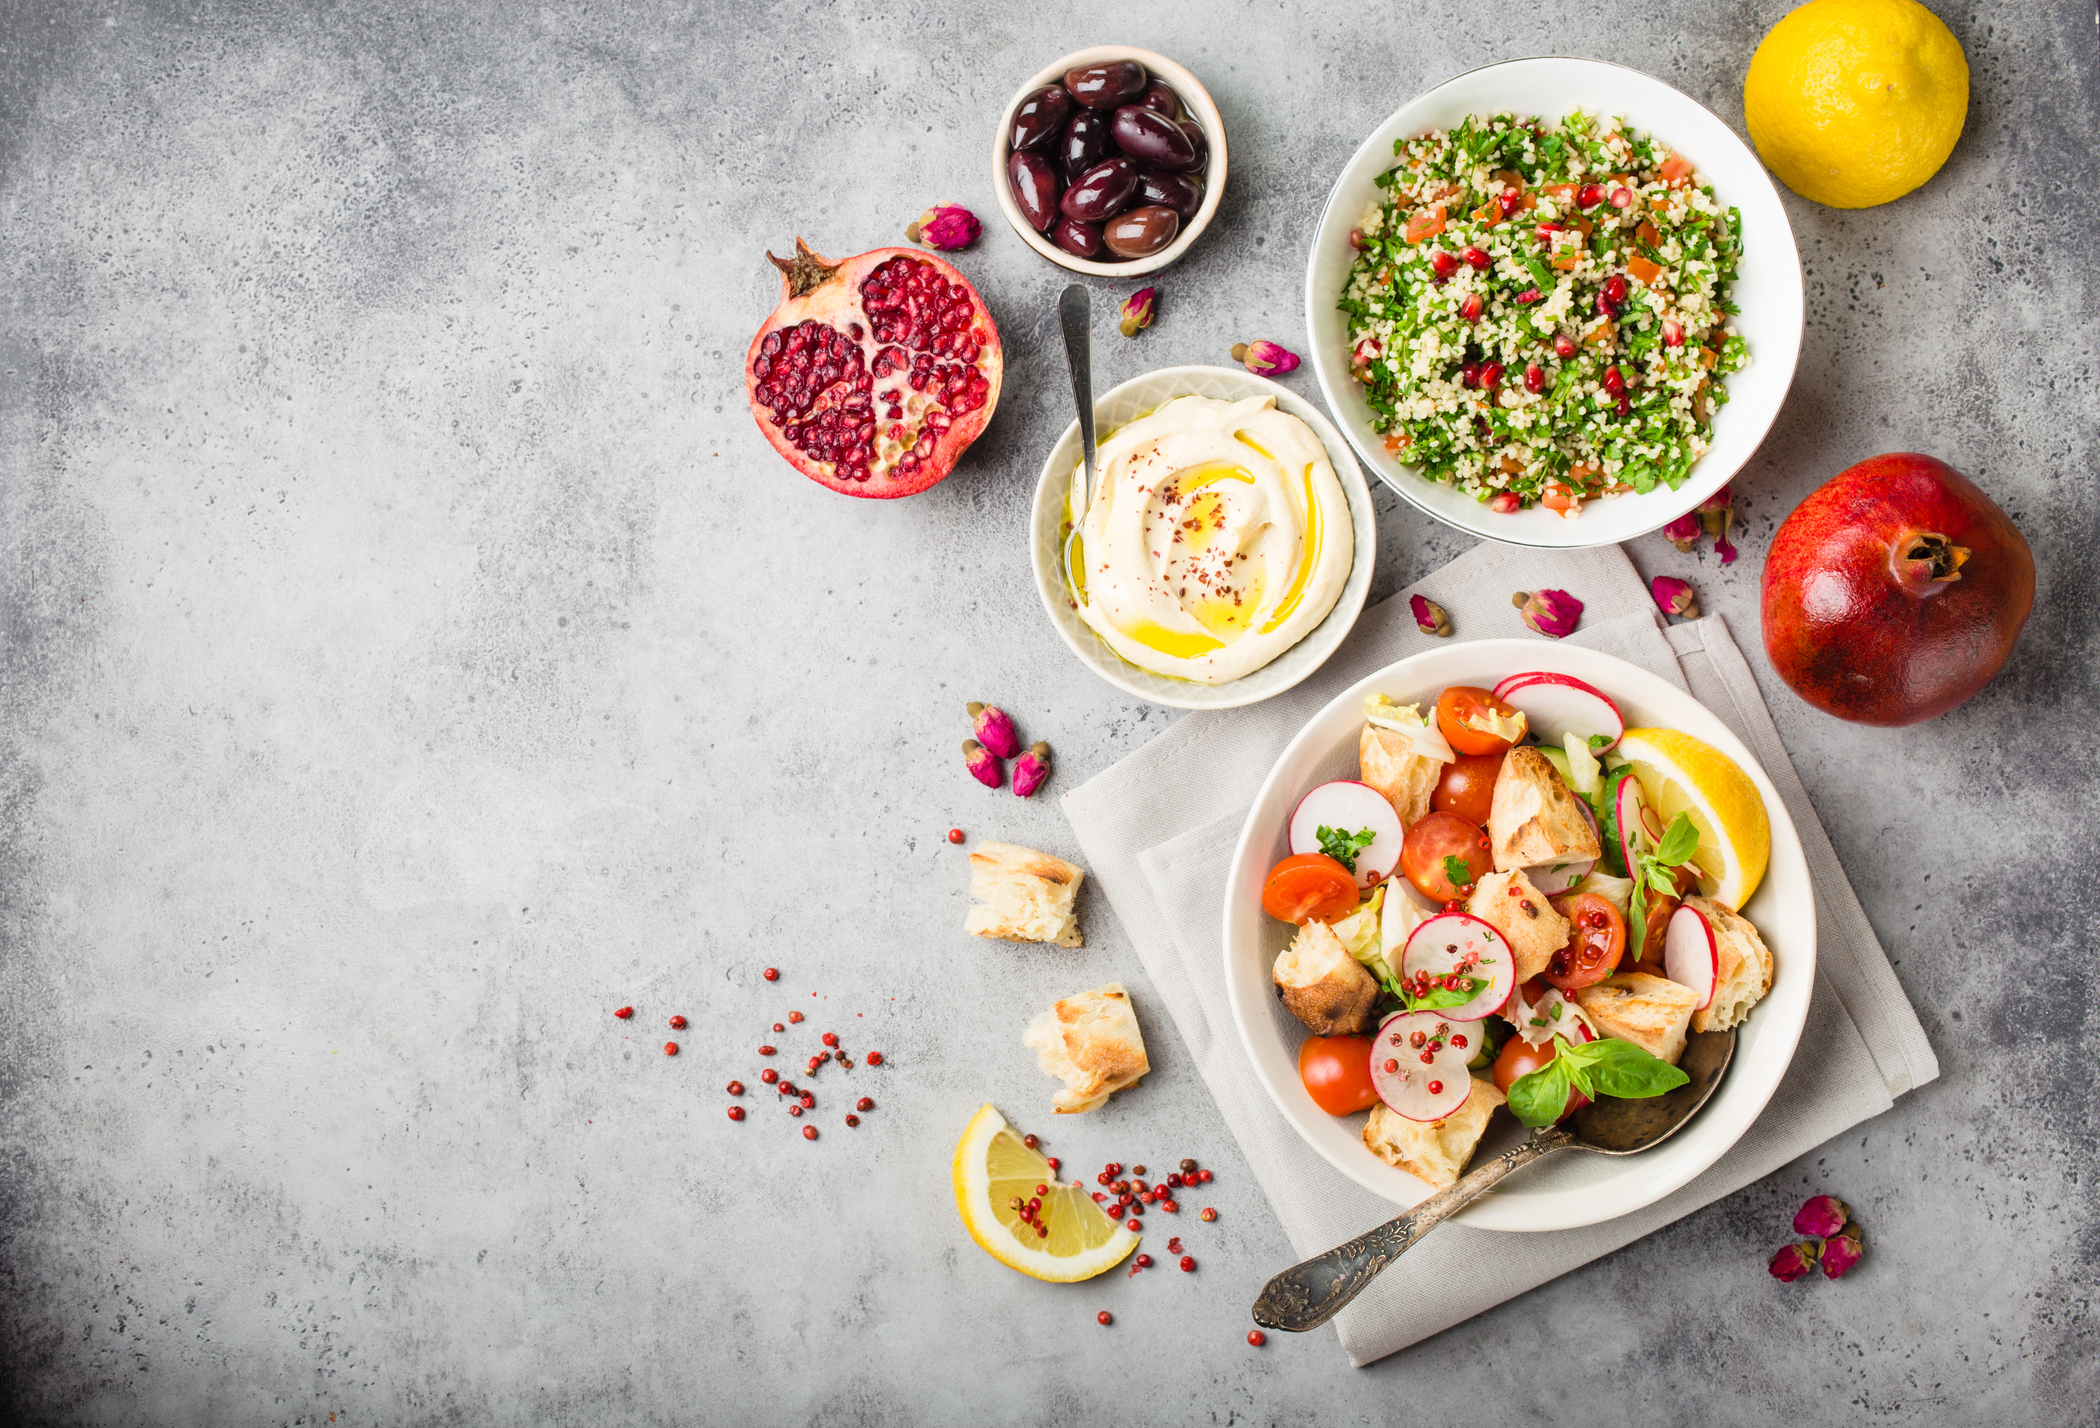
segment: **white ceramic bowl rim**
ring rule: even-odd
[[[1757,1119],[1787,1070],[1804,1025],[1813,988],[1816,946],[1813,891],[1798,837],[1776,789],[1746,747],[1711,713],[1685,692],[1635,665],[1595,650],[1508,638],[1444,646],[1397,662],[1355,683],[1316,713],[1285,748],[1261,787],[1231,859],[1223,912],[1223,972],[1240,1039],[1271,1099],[1309,1147],[1358,1184],[1406,1208],[1432,1193],[1422,1181],[1385,1163],[1361,1143],[1357,1117],[1330,1117],[1313,1103],[1296,1074],[1296,1050],[1304,1031],[1274,997],[1268,968],[1290,932],[1260,910],[1261,879],[1284,849],[1282,828],[1303,791],[1331,777],[1353,777],[1362,698],[1373,691],[1404,701],[1431,696],[1451,683],[1493,684],[1500,676],[1530,668],[1559,670],[1589,680],[1622,704],[1631,723],[1677,728],[1704,740],[1735,760],[1756,784],[1768,810],[1773,844],[1767,876],[1744,910],[1774,951],[1774,987],[1740,1028],[1737,1053],[1720,1089],[1692,1122],[1663,1146],[1623,1160],[1568,1154],[1530,1168],[1462,1210],[1459,1219],[1478,1228],[1539,1232],[1593,1224],[1634,1211],[1678,1189],[1717,1161]]]
[[[1805,298],[1798,249],[1782,202],[1761,162],[1737,134],[1707,107],[1660,79],[1611,61],[1565,56],[1540,56],[1477,67],[1445,80],[1403,105],[1367,136],[1338,175],[1321,215],[1308,261],[1306,307],[1310,359],[1328,407],[1369,470],[1407,501],[1449,525],[1504,544],[1577,549],[1617,543],[1659,528],[1718,491],[1748,463],[1779,414],[1797,366],[1805,325]],[[1454,123],[1457,117],[1431,118],[1443,104],[1478,93],[1455,106],[1467,112],[1565,113],[1574,108],[1611,113],[1689,152],[1722,201],[1742,211],[1746,251],[1732,295],[1744,311],[1734,320],[1750,344],[1751,365],[1727,378],[1730,401],[1715,413],[1713,444],[1681,487],[1591,501],[1574,521],[1539,507],[1502,516],[1452,487],[1431,482],[1396,461],[1371,429],[1361,386],[1349,375],[1347,321],[1334,306],[1348,268],[1347,233],[1371,197],[1370,178],[1393,165],[1393,139]],[[1684,114],[1658,122],[1650,110],[1682,105]]]
[[[1227,177],[1228,157],[1222,117],[1206,88],[1188,69],[1165,57],[1133,46],[1107,45],[1090,47],[1065,56],[1040,71],[1014,94],[1002,111],[994,137],[992,161],[994,196],[1015,232],[1038,253],[1068,270],[1103,277],[1134,277],[1160,271],[1179,259],[1206,229],[1221,201]],[[1006,168],[1010,149],[1009,138],[1014,112],[1027,95],[1081,65],[1126,58],[1138,60],[1153,77],[1163,80],[1181,96],[1185,108],[1203,130],[1211,150],[1204,173],[1205,194],[1197,212],[1168,247],[1146,258],[1114,263],[1082,258],[1065,252],[1027,223],[1010,191]]]
[[[1346,441],[1318,405],[1277,383],[1238,368],[1193,365],[1159,369],[1124,382],[1096,397],[1097,432],[1104,433],[1177,396],[1195,394],[1219,397],[1274,396],[1279,409],[1305,421],[1320,438],[1346,497],[1354,529],[1353,565],[1340,597],[1320,625],[1270,663],[1230,682],[1208,685],[1162,677],[1124,661],[1070,608],[1056,533],[1063,520],[1071,473],[1080,459],[1077,417],[1068,424],[1046,458],[1031,509],[1030,550],[1037,591],[1054,627],[1080,661],[1109,683],[1148,702],[1186,709],[1217,709],[1242,706],[1280,694],[1314,673],[1343,641],[1363,608],[1375,566],[1376,520],[1369,489]]]

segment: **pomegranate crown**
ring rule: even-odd
[[[801,298],[821,285],[837,272],[838,265],[830,264],[820,255],[811,250],[799,235],[796,239],[796,256],[791,260],[782,259],[768,251],[765,256],[782,274],[789,298]]]

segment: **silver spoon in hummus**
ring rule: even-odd
[[[1067,578],[1076,595],[1085,589],[1078,577],[1075,562],[1080,530],[1091,502],[1096,477],[1097,450],[1091,382],[1090,295],[1085,286],[1074,284],[1066,286],[1059,298],[1058,311],[1076,407],[1083,454],[1080,487],[1072,504],[1072,529],[1066,540],[1064,554]]]

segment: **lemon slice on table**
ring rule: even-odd
[[[1613,752],[1630,763],[1644,799],[1666,829],[1680,812],[1688,814],[1701,839],[1692,859],[1702,874],[1702,889],[1715,901],[1740,911],[1762,880],[1770,857],[1770,826],[1763,800],[1752,781],[1735,762],[1705,742],[1679,731],[1666,729],[1628,729]]]
[[[1043,1156],[1028,1147],[991,1103],[976,1112],[956,1147],[952,1171],[958,1209],[967,1230],[980,1247],[1005,1265],[1043,1281],[1072,1282],[1092,1278],[1115,1266],[1137,1247],[1141,1237],[1109,1218],[1088,1193],[1072,1185],[1059,1184]],[[1041,1201],[1032,1224],[1024,1220],[1022,1209],[1032,1201]]]

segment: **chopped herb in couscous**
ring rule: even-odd
[[[1711,410],[1727,400],[1721,378],[1748,364],[1748,350],[1729,322],[1728,292],[1742,251],[1740,214],[1722,205],[1686,159],[1643,134],[1576,112],[1553,124],[1507,114],[1470,117],[1453,129],[1395,143],[1398,165],[1377,180],[1388,195],[1350,238],[1359,249],[1340,306],[1349,315],[1355,377],[1365,384],[1375,426],[1399,461],[1507,512],[1538,504],[1573,516],[1586,498],[1681,484],[1709,445]]]

